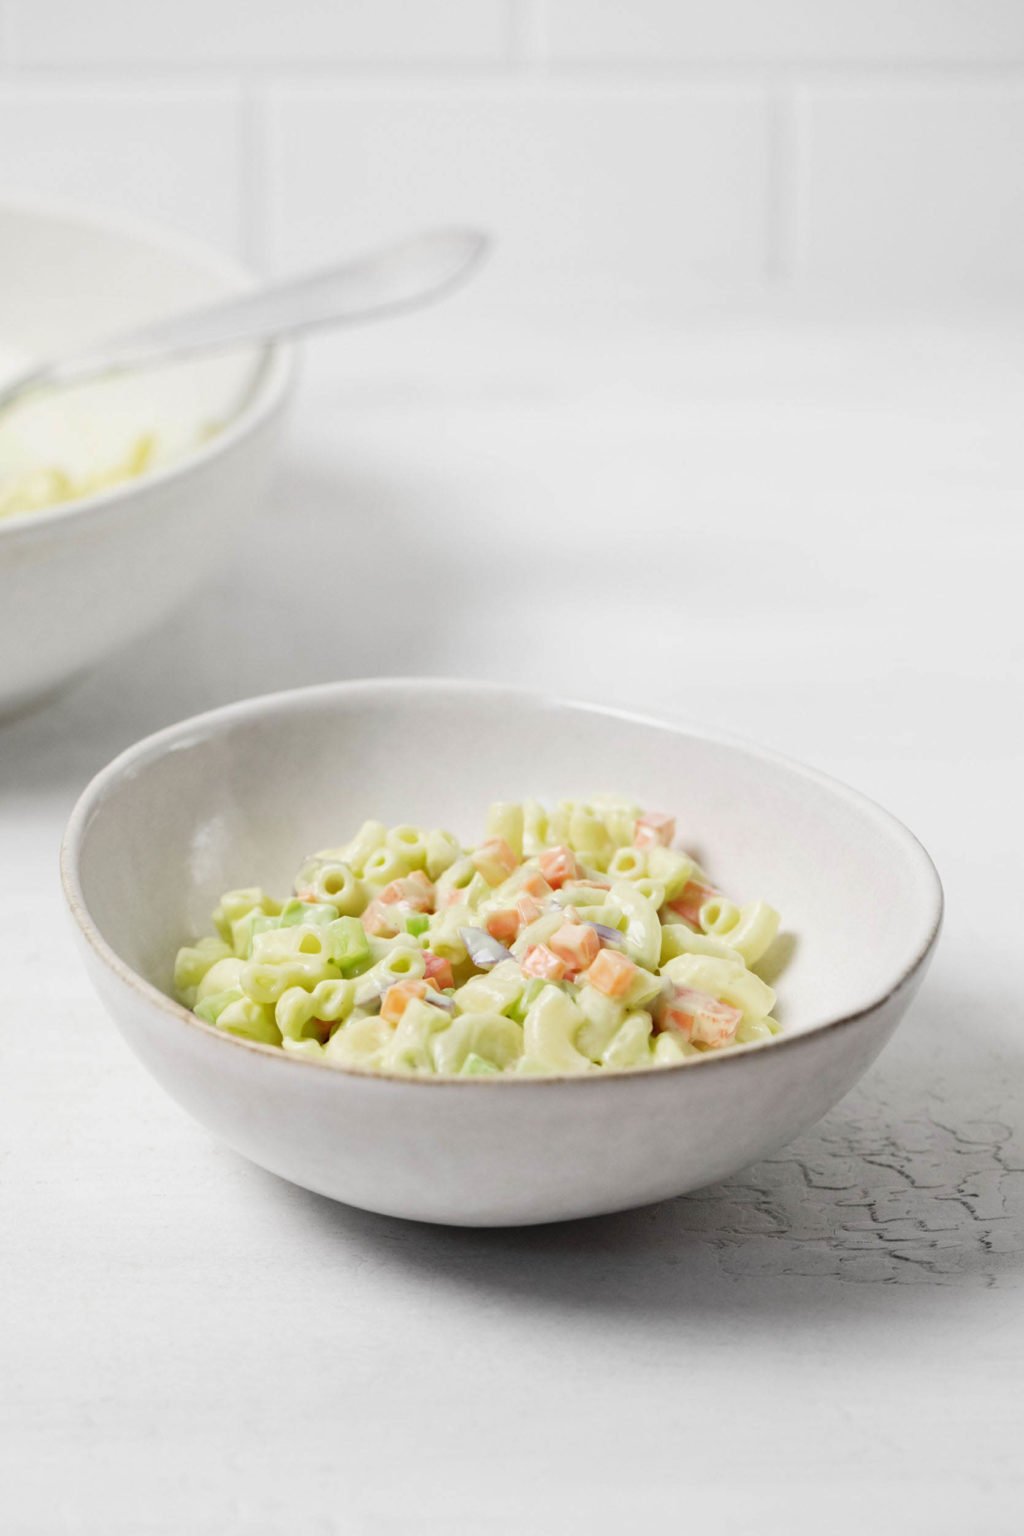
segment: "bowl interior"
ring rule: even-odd
[[[101,222],[61,210],[0,204],[0,383],[34,361],[65,355],[137,325],[211,302],[250,285],[247,276],[224,257],[194,249],[176,236],[140,231],[121,221]],[[230,421],[252,399],[264,369],[266,353],[252,350],[224,357],[195,360],[86,386],[27,403],[0,420],[0,477],[54,463],[76,475],[86,475],[115,463],[138,435],[155,431],[161,456],[171,457],[189,449],[210,428]]]
[[[120,961],[161,991],[168,990],[176,947],[210,928],[210,912],[223,889],[256,883],[283,894],[304,854],[343,841],[365,817],[447,826],[463,839],[478,837],[491,799],[584,797],[602,790],[627,792],[647,806],[676,812],[682,843],[699,855],[723,889],[741,900],[764,897],[781,910],[784,932],[761,971],[778,980],[780,1017],[787,1031],[805,1030],[869,1007],[893,989],[931,941],[942,903],[937,878],[926,853],[903,826],[856,793],[768,754],[643,720],[484,687],[436,682],[380,682],[311,689],[231,707],[150,738],[113,764],[85,793],[69,832],[65,865],[99,934]]]

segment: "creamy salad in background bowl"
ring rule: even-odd
[[[0,717],[59,690],[106,654],[162,619],[214,566],[264,492],[292,370],[290,348],[278,347],[190,361],[32,398],[0,414]],[[150,320],[205,304],[252,286],[253,278],[232,261],[164,231],[55,204],[0,203],[0,382],[24,371],[25,367]]]
[[[67,390],[41,390],[39,394],[0,408],[0,522],[84,501],[180,460],[217,434],[219,423],[195,424],[187,401],[168,402],[159,386],[139,388],[134,376]],[[19,377],[32,366],[32,357],[4,347],[0,338],[0,389],[6,380]]]

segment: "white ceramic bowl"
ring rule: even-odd
[[[50,693],[164,616],[202,577],[238,534],[239,524],[257,504],[268,478],[272,446],[293,369],[288,348],[185,363],[57,396],[18,426],[50,461],[88,470],[119,461],[137,432],[155,424],[161,445],[170,451],[167,466],[85,500],[0,521],[0,715]],[[234,263],[165,233],[55,207],[1,204],[0,209],[0,360],[4,374],[15,372],[15,357],[46,358],[144,321],[203,304],[250,286],[252,279]],[[211,423],[225,424],[218,434],[194,448],[197,436]]]
[[[672,1196],[720,1179],[796,1137],[848,1091],[885,1043],[914,995],[937,937],[943,901],[929,856],[901,824],[853,790],[766,752],[649,720],[476,684],[415,680],[347,683],[281,694],[215,711],[152,736],[116,759],[84,792],[69,823],[62,855],[63,881],[92,979],[134,1051],[183,1107],[249,1158],[299,1185],[368,1209],[415,1219],[470,1225],[523,1224],[607,1212]],[[547,1079],[428,1079],[373,1076],[335,1069],[222,1035],[168,997],[175,949],[210,926],[209,914],[223,889],[255,883],[283,892],[306,852],[338,841],[365,817],[446,825],[464,837],[475,833],[491,798],[586,796],[605,788],[678,813],[682,834],[732,893],[768,898],[782,910],[790,954],[777,983],[784,1034],[774,1042],[651,1072]]]

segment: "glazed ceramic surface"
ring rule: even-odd
[[[86,475],[122,460],[136,436],[154,429],[166,466],[84,500],[0,521],[0,715],[46,695],[164,616],[203,576],[229,545],[265,488],[274,440],[292,369],[287,348],[191,362],[110,381],[20,406],[0,428],[30,460]],[[47,207],[0,205],[0,377],[14,375],[25,362],[63,353],[122,329],[208,302],[251,285],[246,273],[227,260],[168,235],[118,220],[97,221],[75,212]]]
[[[938,933],[943,896],[931,859],[902,824],[852,790],[769,753],[669,724],[475,684],[415,680],[348,683],[272,696],[219,710],[150,737],[117,759],[85,790],[68,827],[62,857],[65,887],[92,979],[132,1048],[171,1094],[199,1120],[255,1162],[311,1190],[372,1210],[429,1221],[473,1225],[522,1224],[607,1212],[673,1196],[720,1179],[796,1137],[847,1092],[882,1048],[917,990]],[[475,835],[491,799],[583,797],[600,790],[620,791],[677,814],[681,839],[739,899],[763,896],[783,912],[783,935],[760,969],[778,987],[782,1038],[661,1071],[562,1078],[389,1078],[342,1071],[229,1037],[200,1022],[168,996],[176,948],[209,927],[209,913],[224,888],[255,883],[283,893],[304,853],[342,840],[365,817],[447,826],[463,838]]]

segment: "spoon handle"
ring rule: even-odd
[[[487,237],[474,229],[448,228],[423,233],[385,249],[325,271],[273,285],[122,334],[77,355],[37,368],[11,388],[12,395],[28,388],[61,387],[128,370],[150,366],[200,352],[225,350],[321,328],[380,318],[410,310],[443,296],[465,279],[487,251]]]

